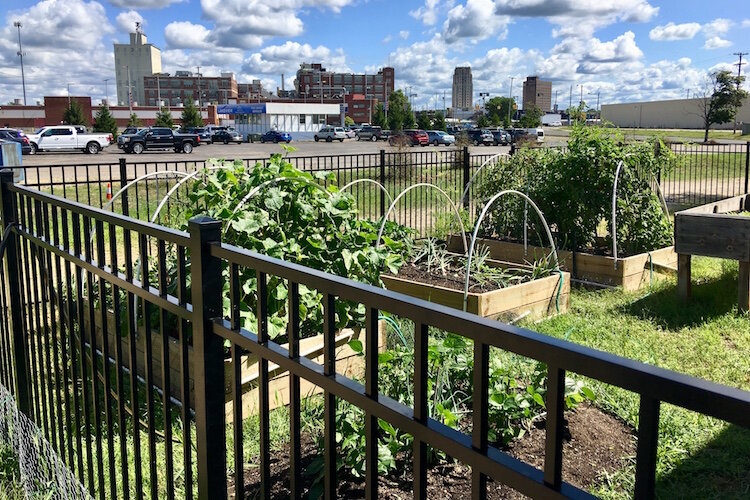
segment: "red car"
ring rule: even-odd
[[[415,145],[425,146],[429,144],[429,139],[428,135],[425,131],[412,129],[410,130],[405,130],[401,133],[392,135],[389,139],[389,143],[392,145],[406,145],[417,146]]]

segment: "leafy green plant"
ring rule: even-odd
[[[280,155],[275,155],[266,166],[260,164],[247,168],[240,162],[220,165],[226,168],[205,171],[202,178],[194,183],[189,196],[192,204],[182,215],[181,220],[185,221],[199,213],[223,221],[225,242],[267,255],[374,285],[381,285],[380,273],[383,268],[396,273],[403,263],[402,253],[410,248],[411,232],[389,221],[381,245],[375,247],[379,224],[360,218],[355,200],[351,195],[341,192],[334,186],[323,187],[325,182],[332,182],[334,175],[321,172],[309,173],[296,169]],[[268,277],[269,334],[273,338],[286,332],[288,283],[277,277]],[[323,321],[322,295],[317,291],[300,285],[300,314],[303,319],[302,331],[319,331]],[[245,326],[255,328],[256,289],[256,273],[252,270],[240,269],[240,315]],[[336,301],[336,324],[338,328],[363,322],[364,309],[361,305]],[[229,294],[225,293],[225,311],[229,306]],[[256,187],[257,195],[247,197]]]
[[[533,149],[521,149],[509,160],[499,162],[488,168],[484,181],[479,187],[480,198],[485,201],[500,190],[513,189],[526,193],[538,206],[557,235],[560,248],[578,250],[595,248],[604,244],[611,248],[611,235],[607,235],[603,243],[599,238],[598,229],[603,221],[610,225],[612,192],[618,163],[625,162],[618,179],[617,200],[617,246],[626,254],[638,253],[669,245],[671,241],[671,224],[664,216],[657,196],[650,186],[659,171],[668,169],[673,153],[659,141],[623,143],[620,134],[593,127],[576,126],[571,132],[567,150]],[[528,230],[531,236],[545,235],[541,222],[521,198],[510,197],[496,201],[482,225],[483,234],[521,240],[524,229],[524,211],[528,213]],[[538,238],[546,247],[546,239]]]

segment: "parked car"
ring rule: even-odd
[[[563,126],[562,121],[558,120],[557,121],[553,121],[547,124],[548,126],[553,127],[559,127]]]
[[[31,145],[29,140],[27,136],[21,131],[16,129],[4,128],[0,128],[0,139],[8,141],[16,142],[21,144],[22,154],[33,154]]]
[[[455,144],[455,136],[449,134],[445,132],[441,131],[429,130],[431,131],[427,131],[429,143],[435,146],[442,145],[451,145]]]
[[[131,153],[140,154],[147,150],[162,150],[171,149],[177,152],[191,153],[196,146],[200,145],[200,137],[196,134],[183,134],[174,132],[171,128],[165,127],[155,127],[142,130],[136,134],[124,136],[123,140],[124,144],[123,150],[127,153]]]
[[[347,137],[351,139],[356,138],[357,131],[358,130],[353,127],[345,127],[345,133]]]
[[[411,146],[412,142],[411,137],[403,132],[395,132],[390,135],[388,139],[389,146],[402,147]]]
[[[270,142],[276,143],[281,142],[287,143],[291,142],[291,135],[287,132],[283,132],[275,130],[270,130],[262,135],[260,139],[261,143]]]
[[[410,129],[391,136],[389,139],[389,144],[394,145],[404,145],[417,146],[415,145],[425,146],[429,144],[429,140],[427,132],[420,130]]]
[[[511,142],[514,143],[524,139],[528,134],[528,133],[527,129],[512,129],[510,133],[511,133]]]
[[[494,144],[494,139],[493,134],[486,130],[476,129],[465,130],[465,133],[469,141],[475,146],[483,144],[488,146]]]
[[[224,129],[215,131],[211,137],[211,143],[221,143],[228,144],[231,142],[238,143],[243,143],[244,141],[242,135],[235,131],[231,130]]]
[[[362,127],[357,134],[357,140],[361,141],[364,140],[369,140],[374,142],[380,139],[382,135],[382,131],[381,127],[377,126],[371,126],[367,125]]]
[[[113,138],[111,134],[93,134],[81,133],[81,129],[85,130],[85,127],[64,125],[62,126],[50,126],[42,127],[33,134],[27,136],[32,150],[30,154],[33,154],[38,151],[53,151],[78,150],[85,153],[96,154],[113,142]]]
[[[200,138],[200,142],[203,146],[203,144],[212,144],[212,135],[206,128],[202,127],[188,127],[180,130],[181,133],[194,134],[198,135]]]
[[[510,134],[506,131],[502,129],[498,129],[493,132],[494,145],[507,145],[511,143],[511,138]]]
[[[314,139],[317,143],[320,140],[324,140],[327,142],[332,142],[333,140],[337,140],[343,142],[346,137],[346,133],[342,127],[325,126],[314,134]]]

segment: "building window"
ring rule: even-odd
[[[305,120],[306,116],[307,115],[301,114],[299,116],[299,124],[301,125],[305,124]]]

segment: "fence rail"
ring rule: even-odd
[[[585,498],[591,495],[562,480],[564,383],[567,372],[586,376],[640,395],[635,498],[653,498],[660,403],[670,403],[750,429],[750,393],[687,376],[279,260],[221,243],[221,223],[201,217],[191,219],[188,232],[179,232],[12,183],[10,171],[0,172],[0,195],[6,247],[2,302],[11,315],[0,318],[0,380],[16,397],[20,411],[31,418],[76,477],[95,497],[228,498],[228,454],[234,458],[234,494],[243,499],[247,492],[270,498],[269,364],[275,364],[289,373],[290,484],[291,498],[303,496],[300,426],[302,380],[322,388],[324,405],[324,497],[336,496],[336,402],[340,398],[365,412],[366,469],[365,488],[367,498],[378,498],[378,418],[413,436],[413,485],[415,498],[427,498],[427,447],[439,449],[472,468],[471,498],[485,498],[489,478],[536,498]],[[514,353],[547,364],[545,461],[539,470],[489,443],[488,390],[490,348]],[[473,424],[468,432],[452,429],[428,416],[427,366],[429,326],[458,335],[473,343]],[[388,312],[414,321],[413,407],[395,401],[379,391],[376,327],[379,312]],[[350,301],[365,306],[365,368],[362,382],[337,372],[335,350],[337,301]],[[300,287],[316,290],[323,296],[323,363],[300,356]],[[259,359],[259,435],[244,436],[239,363],[244,352]],[[289,343],[286,348],[268,337],[268,280],[275,277],[288,283]],[[240,327],[240,270],[254,272],[257,325],[254,332]],[[245,492],[242,442],[256,438],[260,446],[258,491]],[[225,418],[225,385],[233,401],[231,422]],[[225,358],[224,341],[231,343],[231,358]],[[228,288],[229,304],[222,302]]]

